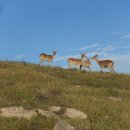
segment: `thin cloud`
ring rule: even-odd
[[[110,45],[108,46],[107,46],[103,48],[98,48],[95,50],[100,51],[114,51],[116,48],[111,45]]]
[[[126,62],[130,61],[130,54],[129,53],[127,54],[121,54],[123,55],[119,54],[111,54],[107,53],[105,56],[110,59],[111,59],[116,62]]]
[[[122,39],[130,39],[130,35],[125,35],[120,38]]]
[[[92,45],[88,45],[80,48],[80,50],[84,50],[94,48],[98,46],[98,44],[94,44]]]
[[[130,46],[126,46],[123,48],[127,49],[130,48]]]
[[[16,56],[17,61],[18,60],[22,60],[20,59],[24,58],[24,55],[22,54],[20,54]]]
[[[74,49],[68,49],[68,51],[83,51],[87,49],[91,49],[99,46],[98,44],[93,44],[91,45],[87,45],[82,47],[78,49],[72,48]]]
[[[117,32],[113,32],[109,35],[119,35],[121,33]]]
[[[109,34],[114,36],[115,35],[124,35],[126,33],[120,32],[113,32],[111,33]]]

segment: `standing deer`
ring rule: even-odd
[[[110,60],[98,60],[98,55],[96,55],[92,58],[91,59],[96,61],[96,63],[100,66],[102,70],[101,69],[102,73],[104,68],[108,68],[110,71],[111,72],[115,73],[114,72],[114,62]]]
[[[67,60],[69,65],[69,68],[71,68],[71,65],[75,65],[79,66],[79,67],[81,71],[82,67],[87,68],[85,67],[89,68],[90,71],[90,67],[91,63],[89,60],[84,60],[84,58],[88,58],[86,56],[86,54],[81,54],[81,59],[70,58]]]
[[[44,54],[46,53],[41,53],[39,57],[40,57],[41,64],[43,64],[41,63],[45,61],[49,62],[49,67],[51,63],[54,59],[56,55],[56,51],[53,51],[52,55]]]
[[[91,66],[91,62],[90,59],[86,59],[88,60],[83,60],[82,65],[81,64],[80,69],[82,68],[86,68],[84,69],[88,68],[89,70],[90,71],[91,71],[90,66]]]

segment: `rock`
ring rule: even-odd
[[[74,130],[87,130],[84,128],[77,128]]]
[[[1,113],[0,112],[0,117],[6,117],[10,118],[14,117],[19,118],[25,118],[29,120],[30,119],[33,117],[36,117],[37,116],[37,112],[36,114],[35,110],[27,110],[22,107],[13,106],[15,107],[10,107],[2,108],[0,109]]]
[[[42,116],[53,118],[60,119],[60,117],[56,115],[56,114],[51,111],[41,110],[43,109],[37,109],[37,113],[40,114],[44,115]]]
[[[123,100],[119,98],[111,97],[109,96],[108,98],[115,101],[121,101]]]
[[[86,119],[87,117],[88,116],[84,113],[78,110],[71,108],[67,108],[66,110],[66,114],[65,112],[64,116],[74,119]]]
[[[74,126],[73,128],[68,122],[62,120],[60,121],[55,125],[54,130],[74,130]]]
[[[72,87],[78,88],[82,87],[80,85],[76,85]]]
[[[60,112],[62,108],[58,106],[53,106],[48,109],[48,110],[56,113]]]
[[[22,107],[18,106],[13,106],[15,107],[9,107],[1,108],[0,111],[0,117],[6,117],[10,118],[14,117],[17,118],[21,118],[32,119],[30,118],[35,117],[39,115],[40,114],[46,117],[54,118],[58,120],[61,120],[61,117],[68,117],[74,119],[86,119],[87,117],[88,116],[84,113],[75,109],[71,108],[67,108],[67,109],[60,107],[53,106],[49,108],[49,111],[43,110],[44,109],[31,110],[27,110]]]

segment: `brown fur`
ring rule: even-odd
[[[56,53],[56,51],[54,51],[52,55],[44,54],[46,53],[41,53],[40,56],[41,63],[44,61],[46,61],[50,63],[51,62],[52,62],[55,57]]]
[[[75,65],[81,65],[82,64],[82,60],[80,59],[70,58],[66,61],[68,61],[68,63]]]
[[[69,69],[70,67],[70,65],[78,65],[80,67],[80,71],[82,67],[87,68],[85,67],[89,68],[90,71],[90,67],[91,63],[89,60],[84,60],[84,58],[87,58],[86,54],[81,54],[81,59],[70,58],[67,60],[69,64]]]
[[[98,60],[98,55],[96,55],[91,59],[94,60],[98,63],[96,64],[100,64],[98,65],[102,68],[102,72],[104,68],[108,68],[111,72],[114,72],[114,62],[111,60]]]

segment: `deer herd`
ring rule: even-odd
[[[88,68],[90,72],[91,70],[91,62],[89,58],[88,60],[86,54],[81,54],[81,59],[71,58],[73,57],[68,58],[67,60],[69,68],[70,69],[72,65],[79,66],[77,67],[81,70],[80,71],[86,70]],[[102,73],[104,68],[110,69],[108,70],[113,73],[114,73],[114,62],[111,60],[100,60],[98,59],[98,55],[95,55],[95,56],[91,58],[91,60],[95,60],[97,64],[98,64],[101,69],[101,71]],[[39,57],[40,57],[41,64],[45,61],[49,63],[49,67],[51,63],[55,58],[56,56],[56,51],[53,51],[52,55],[44,54],[46,53],[41,53]]]

